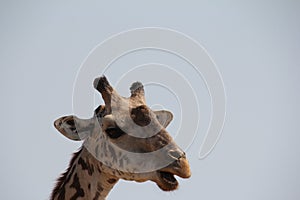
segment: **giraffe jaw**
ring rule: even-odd
[[[178,183],[178,182],[172,173],[163,171],[158,171],[157,173],[158,175],[158,179],[160,179],[156,182],[160,189],[162,189],[164,191],[172,191],[177,189],[179,184]]]

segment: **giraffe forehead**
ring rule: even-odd
[[[149,124],[149,120],[150,121],[155,118],[155,115],[154,115],[152,110],[142,101],[140,101],[140,99],[133,98],[129,98],[121,97],[121,96],[117,94],[113,94],[112,97],[112,105],[111,103],[112,110],[112,114],[116,119],[119,118],[130,118],[137,124],[141,126],[145,126]]]

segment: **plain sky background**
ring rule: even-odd
[[[143,64],[151,61],[172,64],[182,71],[195,88],[199,99],[200,124],[196,139],[190,147],[186,149],[191,165],[193,176],[187,180],[179,179],[180,189],[170,193],[161,192],[156,185],[150,182],[140,184],[132,182],[119,181],[107,199],[152,199],[196,199],[217,200],[221,199],[248,200],[284,199],[295,200],[300,199],[300,130],[299,126],[300,98],[300,2],[295,0],[279,1],[187,1],[183,2],[167,1],[152,1],[148,2],[134,1],[111,2],[88,1],[0,1],[0,53],[1,77],[0,81],[1,95],[1,136],[0,199],[48,199],[56,179],[67,166],[72,152],[79,148],[80,143],[70,141],[60,135],[53,127],[53,121],[63,115],[72,114],[72,93],[76,75],[81,63],[95,46],[113,34],[130,29],[150,26],[171,28],[189,35],[204,46],[217,65],[223,78],[227,95],[227,117],[222,136],[213,152],[204,160],[198,160],[199,148],[206,130],[210,113],[209,98],[202,80],[194,76],[178,59],[160,52],[138,52],[117,62],[107,74],[113,85],[119,79],[121,65],[129,67],[133,64]],[[146,90],[149,104],[160,104],[174,112],[175,118],[169,129],[173,134],[179,127],[178,122],[191,123],[194,119],[180,119],[180,110],[171,94],[162,89],[149,86]],[[99,96],[95,96],[96,102],[101,103]],[[92,114],[92,109],[85,111]]]

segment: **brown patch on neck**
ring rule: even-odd
[[[131,115],[130,115],[133,121],[138,125],[143,127],[149,125],[151,121],[150,112],[146,105],[142,105],[135,108],[132,108],[131,113]]]
[[[70,186],[70,187],[75,189],[76,191],[76,192],[71,198],[71,200],[76,200],[77,198],[84,197],[85,194],[83,189],[81,187],[77,173],[74,175],[73,182]]]
[[[94,200],[98,200],[98,199],[100,196],[102,191],[104,190],[101,184],[98,183],[97,186],[97,191],[94,198],[92,199]]]
[[[115,184],[118,180],[114,178],[111,178],[106,181],[110,184]]]
[[[83,170],[87,170],[88,173],[91,177],[94,172],[94,166],[91,164],[90,163],[88,159],[86,161],[80,157],[78,161],[78,164],[81,165],[82,169]]]

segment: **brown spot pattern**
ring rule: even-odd
[[[93,174],[94,170],[94,166],[88,162],[88,160],[86,161],[80,157],[78,161],[78,164],[81,165],[83,170],[87,170],[89,175],[91,176]]]
[[[131,115],[130,115],[133,121],[138,125],[143,127],[149,125],[151,121],[150,112],[146,105],[142,105],[132,109],[131,111]]]
[[[106,181],[110,184],[114,184],[118,181],[116,179],[112,178],[110,179],[109,179]]]
[[[94,200],[98,200],[98,198],[99,198],[101,193],[103,190],[103,189],[100,183],[98,183],[97,186],[97,191],[94,198],[92,199]]]
[[[84,193],[85,194],[83,189],[81,187],[77,173],[75,173],[73,180],[73,182],[70,187],[75,189],[76,191],[76,193],[72,196],[70,200],[75,200],[80,197],[84,197]]]

